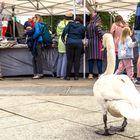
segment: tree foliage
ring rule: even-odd
[[[60,15],[62,16],[45,16],[44,15],[43,20],[47,25],[47,26],[49,29],[50,30],[54,33],[56,30],[56,28],[58,24],[64,17],[65,16]],[[109,19],[117,13],[114,12],[113,14],[108,12],[99,12],[98,14],[100,15],[102,22],[102,26],[103,30],[110,30],[111,22],[110,23],[111,19]],[[81,16],[83,19],[83,15],[78,15]]]
[[[129,19],[128,23],[130,28],[133,29],[133,27],[135,20],[135,12],[134,11],[129,15]]]

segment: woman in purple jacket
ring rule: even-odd
[[[91,16],[91,18],[90,22],[87,27],[87,31],[88,45],[88,55],[89,71],[89,77],[87,78],[92,79],[93,77],[93,64],[96,59],[98,71],[98,74],[102,74],[102,34],[101,23],[101,19],[97,13],[95,12],[93,12]]]

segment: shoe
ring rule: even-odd
[[[93,74],[89,74],[88,79],[93,79]]]
[[[43,74],[37,74],[38,76],[43,77]]]
[[[64,77],[60,77],[61,80],[64,80],[66,78]]]
[[[138,80],[134,78],[132,79],[130,80],[135,84],[137,81]]]
[[[31,78],[34,79],[39,79],[43,78],[43,75],[42,74],[38,74],[33,77]]]
[[[65,80],[70,80],[70,77],[66,77]]]
[[[78,77],[74,77],[74,80],[79,80],[79,78]]]
[[[101,78],[99,77],[103,74],[98,74],[98,78]]]
[[[135,83],[135,85],[140,85],[140,81],[137,80]]]

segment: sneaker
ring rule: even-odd
[[[38,74],[33,77],[31,78],[34,79],[40,79],[44,76],[40,74],[41,75]]]
[[[60,77],[61,80],[64,80],[66,78],[64,77]]]
[[[135,85],[140,85],[140,81],[137,80],[135,83]]]
[[[43,77],[43,74],[37,74],[38,76]]]
[[[100,78],[101,74],[98,74],[98,78]]]
[[[89,74],[88,79],[93,79],[93,74]]]

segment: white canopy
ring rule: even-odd
[[[5,10],[4,8],[3,13],[10,14],[12,14],[14,10],[14,15],[19,15],[24,16],[38,14],[36,13],[43,15],[63,15],[66,11],[70,9],[73,10],[73,1],[75,0],[4,0],[5,6]],[[136,9],[136,6],[139,1],[139,0],[101,0],[88,0],[91,5],[93,6],[97,5],[96,6],[97,11],[123,11],[121,10],[128,11],[132,11]],[[76,8],[77,13],[82,14],[83,14],[83,6],[77,5]],[[2,3],[1,1],[0,3]]]

